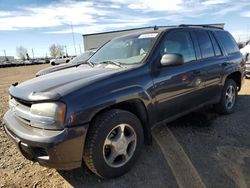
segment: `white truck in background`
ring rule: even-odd
[[[51,58],[50,63],[52,66],[57,65],[64,63],[68,63],[72,58],[71,57],[61,56],[54,59],[52,59]]]

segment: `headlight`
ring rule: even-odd
[[[31,116],[31,126],[40,128],[49,129],[63,129],[65,116],[66,112],[66,105],[62,103],[57,103],[59,102],[55,103],[42,103],[34,104],[32,105],[30,110]]]

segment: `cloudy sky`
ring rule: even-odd
[[[4,54],[3,50],[6,50],[7,55],[16,55],[16,47],[21,45],[27,48],[30,53],[33,47],[35,56],[43,56],[48,53],[48,48],[50,44],[56,43],[68,46],[69,53],[74,53],[71,29],[71,23],[73,26],[75,39],[76,41],[77,52],[83,49],[83,43],[82,34],[133,28],[158,25],[178,25],[184,23],[188,24],[211,23],[226,23],[226,29],[235,35],[237,40],[245,38],[250,34],[250,0],[96,0],[88,1],[66,0],[0,0],[0,56]]]

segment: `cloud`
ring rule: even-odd
[[[242,15],[240,16],[245,17],[250,17],[250,11],[247,11],[240,14]]]
[[[223,4],[231,2],[231,0],[208,0],[201,3],[204,5],[214,5]]]
[[[13,14],[11,12],[5,11],[0,11],[0,18],[3,17],[11,16]]]
[[[116,30],[125,28],[146,26],[153,25],[157,23],[177,24],[186,20],[213,14],[214,21],[218,16],[223,16],[232,12],[242,10],[244,6],[249,5],[250,2],[244,0],[240,0],[236,2],[232,0],[174,0],[170,1],[156,0],[101,0],[91,1],[61,0],[59,1],[53,1],[46,5],[27,5],[24,7],[17,7],[11,11],[0,11],[0,30],[13,30],[36,29],[40,29],[45,33],[52,33],[56,34],[63,33],[70,33],[71,31],[70,25],[74,25],[75,32],[81,33],[100,32],[110,30]],[[241,16],[250,17],[249,11],[241,14]]]
[[[158,18],[149,18],[145,20],[144,18],[137,18],[136,20],[132,20],[122,19],[118,21],[116,20],[110,19],[109,21],[111,22],[108,24],[102,24],[94,25],[96,24],[86,26],[86,25],[79,26],[75,26],[74,25],[73,30],[75,33],[86,34],[95,33],[103,31],[111,30],[126,29],[129,27],[140,27],[150,23],[150,22],[160,18],[156,17]],[[44,33],[51,34],[61,34],[70,33],[72,32],[71,28],[67,28],[69,29],[60,30],[48,31]]]
[[[61,2],[40,7],[36,7],[32,6],[33,7],[22,8],[18,11],[12,12],[8,12],[0,11],[0,26],[1,24],[0,30],[14,30],[32,28],[45,28],[50,27],[61,26],[67,24],[92,24],[97,22],[94,16],[104,16],[110,12],[100,9],[96,9],[93,3],[91,2],[61,1]]]
[[[214,13],[215,15],[222,16],[226,15],[233,12],[237,12],[241,15],[240,11],[244,9],[242,8],[244,8],[250,5],[250,2],[248,1],[241,1],[237,2],[234,2],[226,4],[225,3],[225,7],[222,9]]]
[[[168,1],[149,0],[148,0],[140,0],[134,3],[129,4],[128,7],[131,9],[141,9],[147,11],[178,11],[183,9],[182,5],[183,3],[183,1],[182,0]]]

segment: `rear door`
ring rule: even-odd
[[[227,63],[227,58],[220,47],[218,43],[211,32],[207,30],[195,30],[194,32],[197,39],[200,50],[200,54],[201,54],[200,58],[198,62],[201,66],[202,73],[203,72],[205,72],[205,91],[206,91],[203,97],[203,101],[204,103],[208,102],[212,100],[217,100],[220,95],[220,91],[221,87],[223,72],[223,66],[226,61]]]

